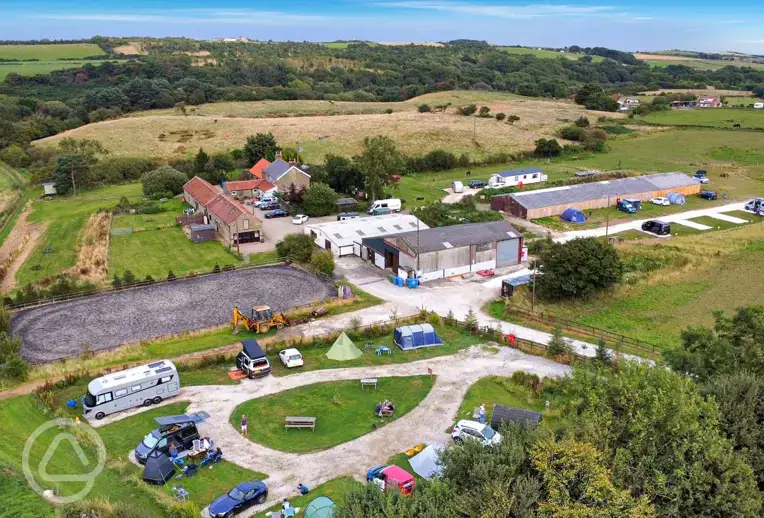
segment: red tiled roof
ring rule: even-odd
[[[217,190],[213,186],[203,179],[197,176],[196,176],[184,185],[184,192],[187,193],[203,206],[207,207],[210,202],[219,194]]]
[[[232,191],[256,189],[267,191],[275,187],[271,182],[261,179],[256,179],[254,180],[230,181],[225,184],[227,191],[231,192]]]
[[[221,194],[216,197],[207,207],[209,211],[222,221],[229,225],[238,219],[242,214],[247,215],[252,215],[251,211],[238,202],[227,197]]]
[[[257,188],[263,192],[267,192],[271,190],[276,188],[276,185],[267,180],[262,180],[260,184],[258,184]]]
[[[272,164],[266,158],[261,158],[258,162],[249,169],[249,172],[254,176],[259,179],[263,179],[263,170]]]

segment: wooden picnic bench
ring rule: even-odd
[[[377,385],[378,378],[364,378],[360,380],[360,381],[362,389],[366,387],[367,386],[373,386],[376,391]]]
[[[314,417],[309,417],[289,416],[285,418],[285,429],[294,428],[309,428],[313,431],[315,430],[316,418]]]

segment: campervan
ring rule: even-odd
[[[462,182],[460,181],[453,181],[452,184],[452,189],[454,193],[460,193],[464,192],[464,186]]]
[[[754,109],[764,109],[764,102],[755,102],[753,106]]]
[[[374,214],[375,209],[388,209],[392,212],[400,212],[401,208],[401,199],[386,199],[384,200],[377,200],[372,203],[369,207],[367,211],[368,214]]]
[[[103,419],[106,415],[138,406],[148,406],[159,403],[164,399],[177,395],[180,391],[180,381],[178,372],[174,364],[168,360],[162,360],[146,365],[112,373],[93,380],[89,383],[86,395],[82,399],[84,417],[89,419],[94,418],[98,420]]]

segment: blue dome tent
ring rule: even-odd
[[[667,198],[671,204],[680,205],[684,205],[686,202],[685,196],[682,194],[673,192],[668,194]]]
[[[422,347],[439,346],[444,344],[435,331],[432,325],[428,324],[422,324],[420,325],[403,326],[395,329],[394,338],[394,343],[399,346],[402,350],[411,350]]]
[[[580,223],[584,223],[587,219],[583,212],[579,210],[571,208],[567,208],[560,216],[561,219],[569,222],[578,224]]]

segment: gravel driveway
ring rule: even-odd
[[[305,272],[286,266],[271,266],[260,268],[228,272],[194,279],[189,279],[95,296],[21,311],[14,316],[12,323],[13,332],[23,337],[22,356],[30,362],[41,363],[78,355],[87,347],[94,351],[108,349],[124,344],[180,332],[201,329],[224,324],[230,321],[232,306],[248,308],[254,305],[265,304],[278,311],[328,298],[335,294],[332,286]]]

